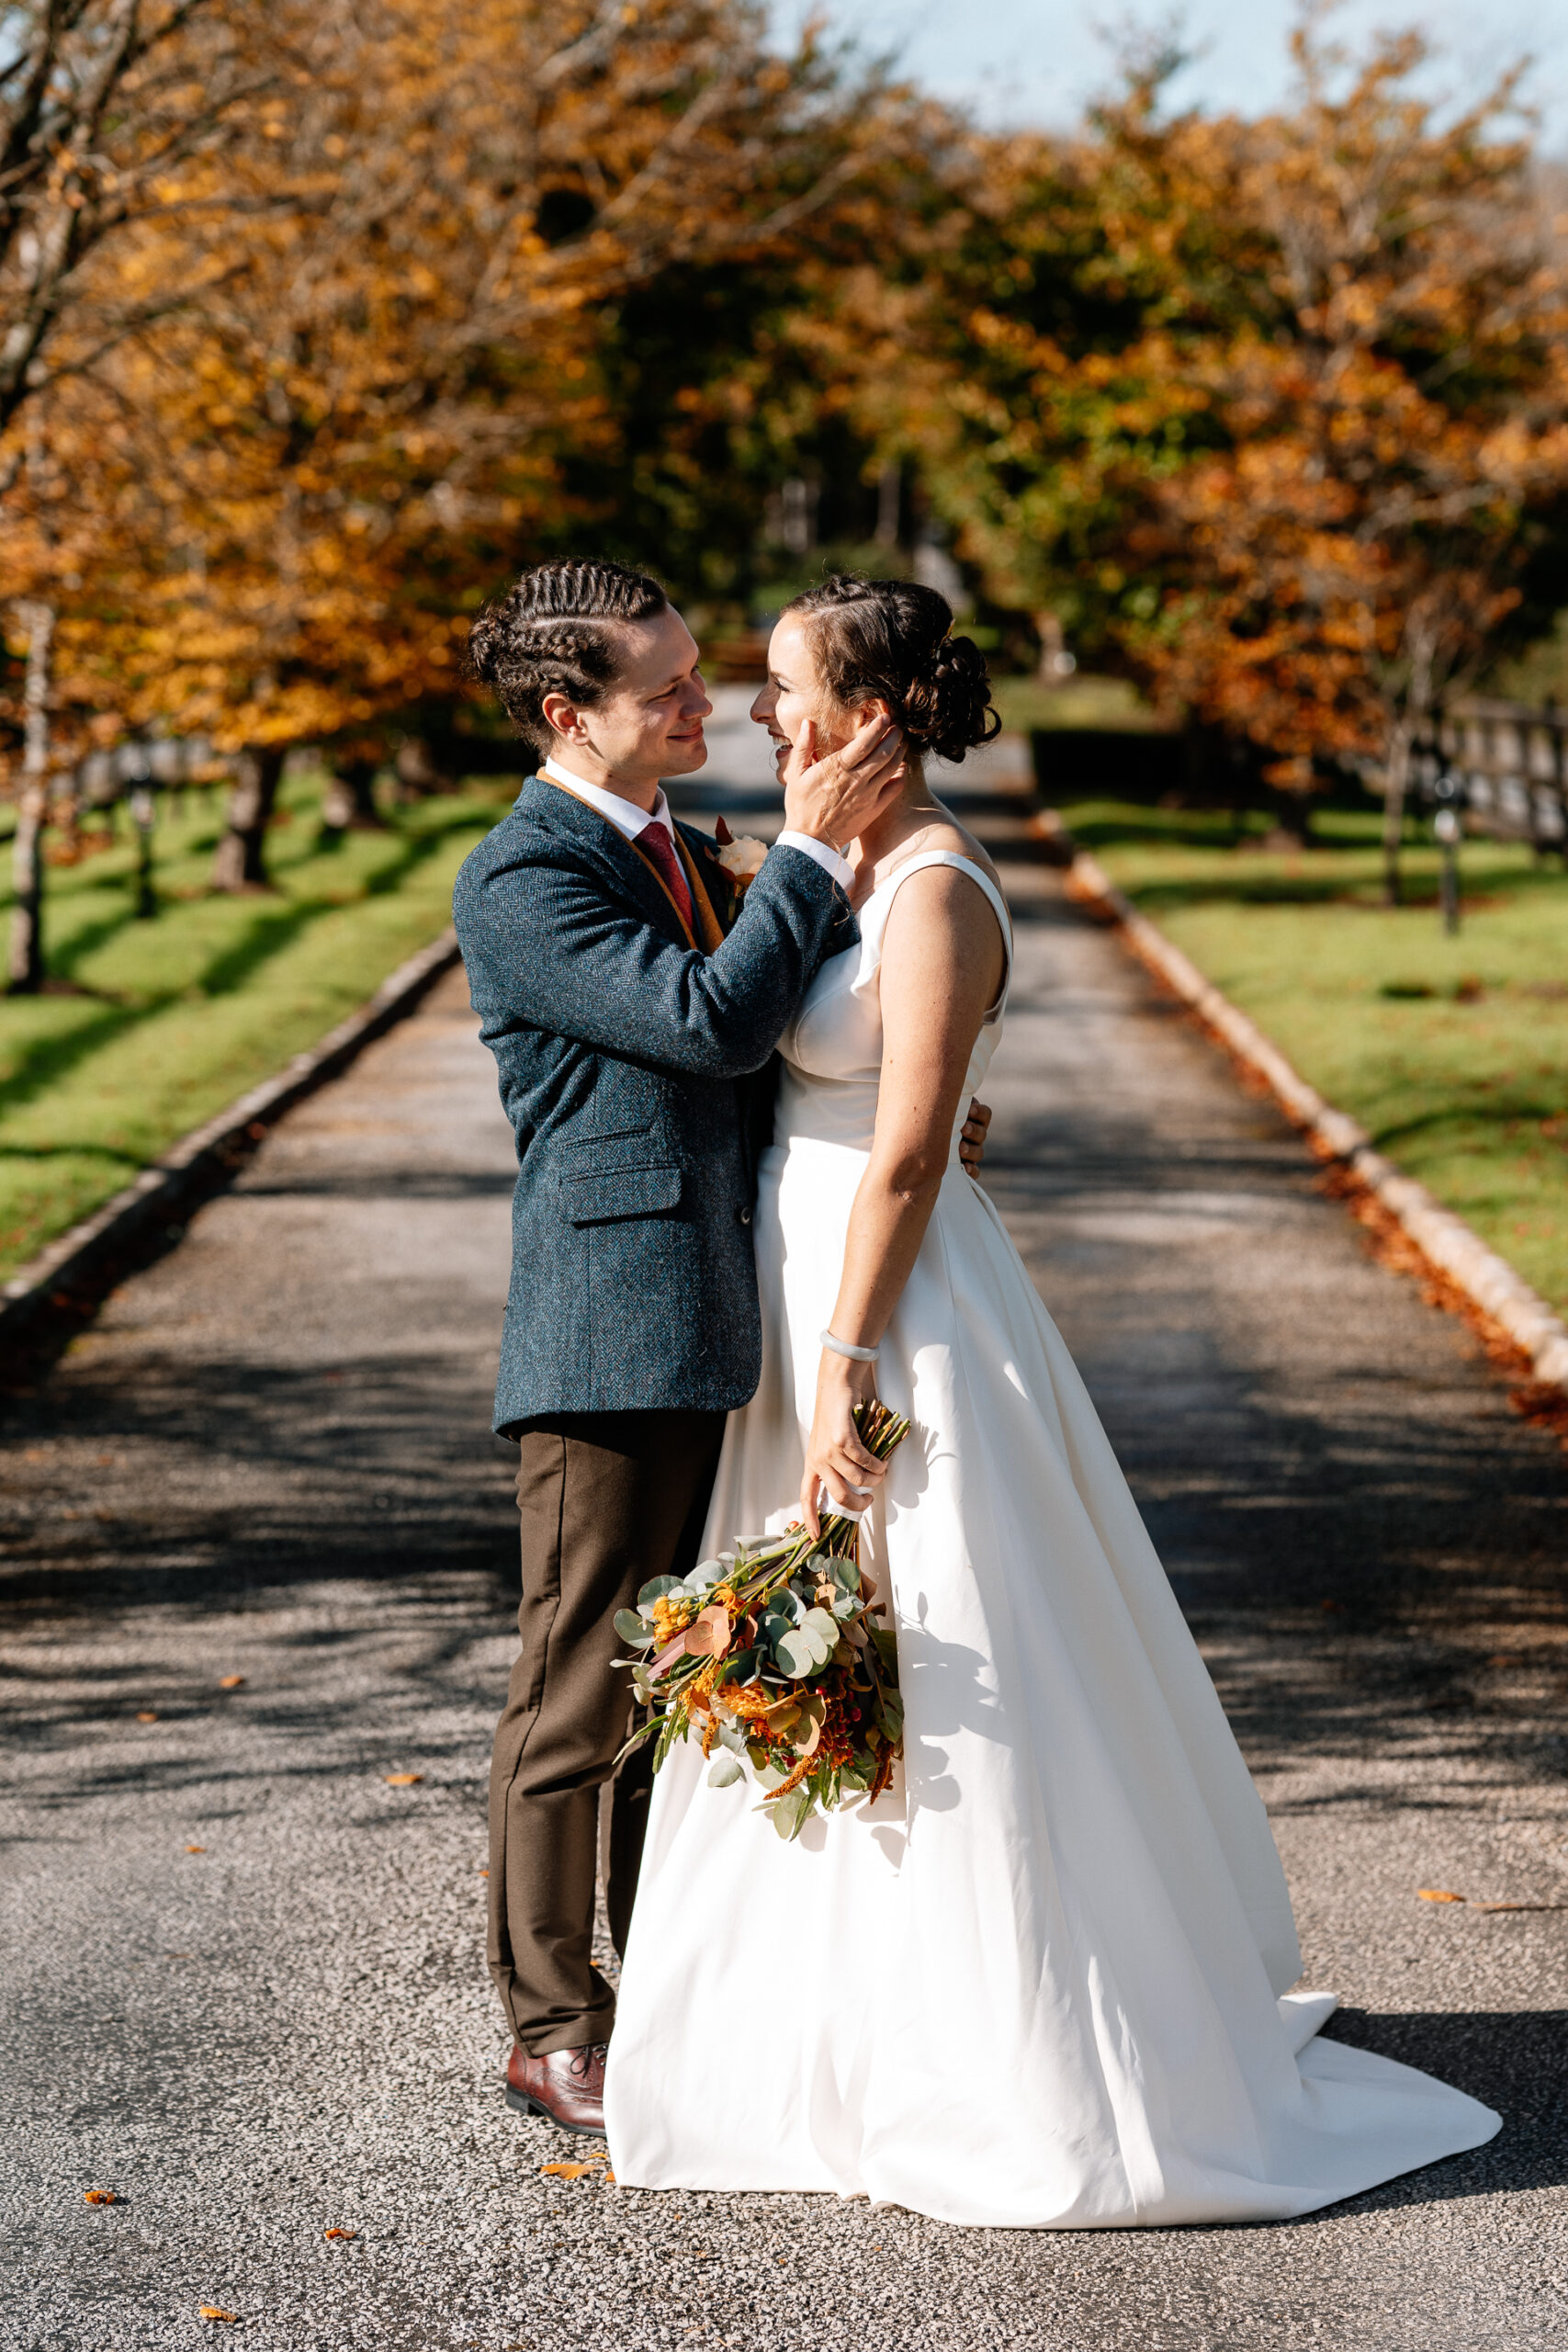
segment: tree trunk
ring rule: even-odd
[[[269,887],[265,859],[265,831],[272,815],[285,757],[284,746],[247,746],[237,757],[234,780],[230,795],[225,831],[215,855],[211,884],[213,891],[233,893]]]
[[[1384,902],[1390,908],[1398,908],[1402,902],[1401,861],[1405,803],[1409,775],[1412,729],[1407,717],[1400,717],[1391,729],[1386,765],[1382,841]]]
[[[1053,610],[1042,609],[1032,615],[1039,641],[1039,654],[1036,675],[1043,684],[1058,686],[1068,671],[1065,657],[1065,635],[1060,616]]]
[[[32,600],[17,608],[28,631],[28,656],[24,692],[24,752],[13,855],[14,902],[8,960],[8,989],[13,994],[37,993],[44,983],[41,929],[43,865],[41,838],[46,817],[51,734],[50,723],[51,661],[55,616],[50,604]]]
[[[901,460],[895,459],[884,464],[879,472],[877,481],[877,517],[874,536],[876,546],[889,549],[896,548],[899,545],[903,499],[903,469]]]
[[[340,760],[329,782],[321,810],[323,831],[337,835],[347,830],[385,830],[386,822],[376,805],[374,787],[378,768],[377,763],[367,760]]]

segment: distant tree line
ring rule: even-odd
[[[1059,647],[1128,675],[1276,791],[1303,792],[1346,758],[1386,759],[1395,809],[1410,740],[1434,705],[1567,604],[1568,383],[1564,199],[1513,123],[1510,81],[1448,118],[1419,95],[1426,49],[1414,34],[1352,60],[1301,31],[1292,106],[1256,120],[1168,112],[1168,58],[1131,62],[1119,92],[1072,136],[992,136],[812,34],[784,56],[747,0],[17,0],[0,67],[0,514],[5,550],[0,767],[17,808],[13,986],[38,984],[38,843],[54,776],[126,738],[200,737],[234,779],[215,888],[262,884],[265,834],[286,752],[316,743],[335,770],[338,819],[374,821],[369,779],[400,744],[411,786],[478,742],[459,670],[473,606],[525,560],[584,543],[650,567],[724,626],[739,626],[764,582],[822,534],[897,565],[917,537],[947,543],[981,609],[1021,660]]]

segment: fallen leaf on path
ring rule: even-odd
[[[187,1844],[184,1850],[188,1854],[204,1854],[208,1849],[202,1845]]]
[[[415,1772],[399,1772],[383,1776],[387,1785],[399,1786],[413,1785],[422,1782],[424,1775]]]
[[[96,2205],[112,2204],[118,2200],[117,2192],[106,2189],[93,2188],[85,2192],[85,2201]]]
[[[487,1879],[490,1875],[489,1868],[481,1867],[479,1871],[479,1875]]]
[[[220,2307],[205,2305],[198,2308],[197,2316],[206,2321],[232,2324],[238,2323],[239,2315]]]
[[[147,1724],[158,1722],[159,1718],[156,1711],[138,1711],[136,1719],[141,1724]]]
[[[355,2229],[337,2226],[328,2226],[323,2233],[328,2240],[354,2240],[358,2233]]]
[[[615,2176],[608,2170],[608,2156],[597,2155],[582,2161],[547,2163],[539,2167],[542,2174],[574,2179],[593,2175],[598,2167],[606,2167],[604,2176],[604,2179],[613,2183]]]
[[[1441,1889],[1421,1888],[1416,1891],[1419,1899],[1436,1903],[1464,1903],[1468,1899],[1461,1894]]]
[[[1549,1902],[1491,1902],[1478,1904],[1472,1906],[1483,1912],[1555,1912],[1568,1909],[1568,1904]]]
[[[231,1690],[243,1687],[246,1679],[245,1675],[237,1673],[220,1677],[219,1687],[223,1690]]]

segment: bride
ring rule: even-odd
[[[770,679],[753,708],[788,762],[809,762],[879,711],[902,728],[911,754],[903,797],[856,846],[859,944],[824,966],[785,1037],[773,1147],[763,1156],[755,1234],[765,1342],[760,1390],[729,1421],[704,1550],[837,1506],[865,1508],[862,1554],[892,1609],[906,1713],[904,1766],[877,1803],[810,1821],[793,1844],[779,1839],[750,1786],[710,1789],[695,1744],[676,1747],[657,1782],[606,2075],[606,2126],[617,2179],[642,2188],[863,2193],[955,2223],[1078,2228],[1261,2220],[1303,2213],[1491,2138],[1500,2119],[1470,2098],[1402,2064],[1319,2036],[1335,1996],[1291,1991],[1301,1966],[1288,1894],[1262,1806],[1082,1382],[987,1197],[959,1168],[955,1131],[999,1039],[1012,955],[1008,911],[988,858],[925,786],[920,753],[960,759],[996,727],[982,659],[934,591],[911,583],[833,578],[786,607],[772,638]],[[886,1471],[857,1442],[852,1408],[877,1396],[914,1424]]]

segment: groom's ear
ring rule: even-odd
[[[540,707],[542,715],[553,737],[570,741],[580,741],[581,736],[580,708],[564,695],[553,692],[544,695]]]

